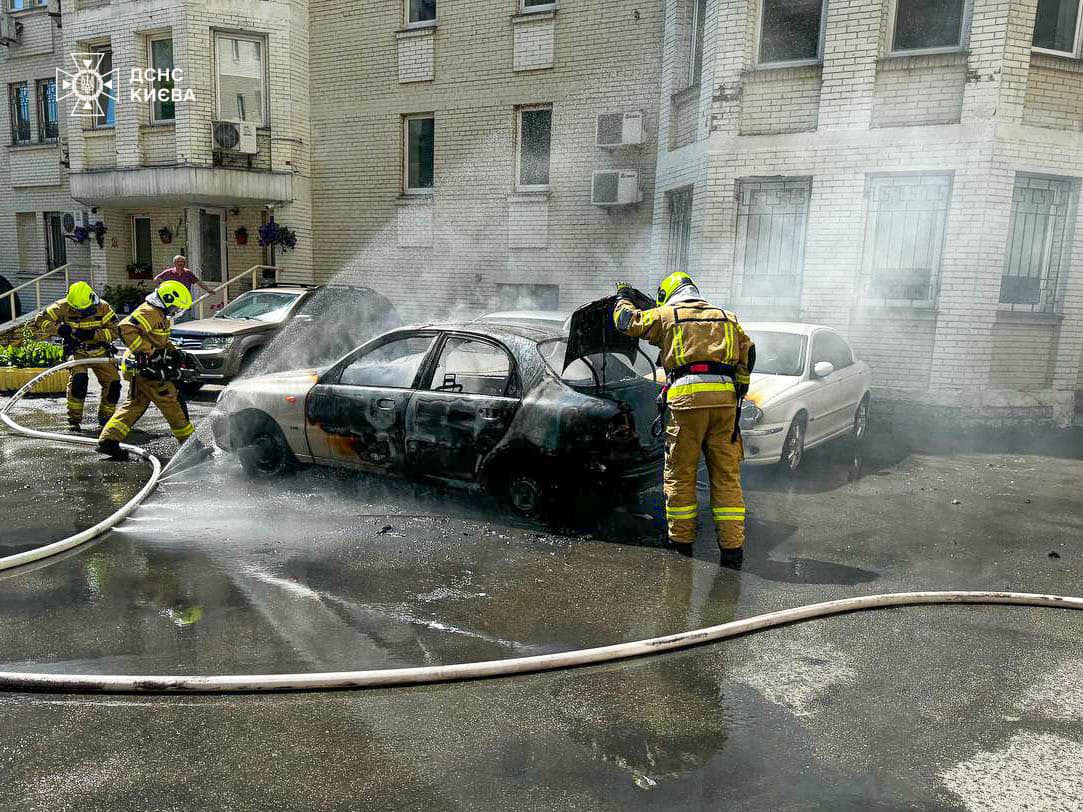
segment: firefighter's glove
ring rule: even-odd
[[[621,281],[616,283],[617,298],[629,298],[633,288],[629,283]]]
[[[67,342],[72,338],[74,332],[71,326],[67,323],[59,323],[56,334]]]
[[[73,335],[79,342],[87,342],[93,340],[97,331],[93,329],[76,329],[73,331]]]

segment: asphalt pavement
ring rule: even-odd
[[[750,512],[746,566],[740,574],[718,568],[710,528],[703,525],[693,561],[658,546],[660,493],[650,491],[632,509],[576,511],[544,525],[515,520],[482,495],[315,469],[275,481],[250,481],[229,455],[165,480],[156,495],[113,534],[64,558],[0,577],[0,669],[76,673],[267,673],[427,665],[543,653],[659,635],[828,599],[914,589],[996,589],[1083,594],[1083,457],[1079,433],[978,437],[916,449],[913,439],[875,421],[868,442],[809,451],[806,472],[793,482],[758,469],[744,474]],[[0,693],[0,809],[587,809],[1076,810],[1083,806],[1083,615],[1027,608],[927,607],[884,610],[814,621],[650,659],[562,672],[416,688],[272,695],[142,696]],[[147,466],[102,462],[85,450],[0,435],[0,486],[5,494],[0,556],[57,539],[102,518],[140,487]],[[132,438],[168,458],[176,444],[153,409]],[[62,401],[33,400],[19,410],[32,425],[62,425]],[[212,408],[213,392],[191,406],[198,421]]]

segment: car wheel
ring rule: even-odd
[[[270,432],[264,431],[251,437],[248,444],[238,450],[237,454],[243,469],[248,476],[255,478],[267,478],[283,474],[292,469],[292,455],[281,439]]]
[[[855,413],[852,434],[852,438],[856,441],[862,441],[867,433],[869,416],[869,398],[867,394],[859,404]]]
[[[782,471],[789,476],[793,476],[797,474],[803,457],[805,436],[805,422],[802,416],[798,416],[792,421],[784,443],[780,463]]]
[[[532,473],[517,473],[510,476],[505,487],[505,495],[509,504],[516,513],[525,518],[537,518],[543,513],[550,492],[542,477]]]

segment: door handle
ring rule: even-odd
[[[381,398],[376,401],[377,407],[382,410],[391,410],[395,408],[396,404],[394,400],[386,398]]]
[[[502,413],[496,410],[490,409],[482,409],[477,413],[482,420],[491,421],[496,421],[502,418]]]

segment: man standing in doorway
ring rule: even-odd
[[[175,281],[185,286],[195,299],[195,286],[201,287],[208,294],[214,293],[213,289],[204,284],[193,271],[187,268],[186,257],[182,255],[176,255],[173,259],[173,264],[154,277],[154,281],[159,284],[168,281]],[[178,317],[177,322],[188,320],[194,317],[190,310]]]

